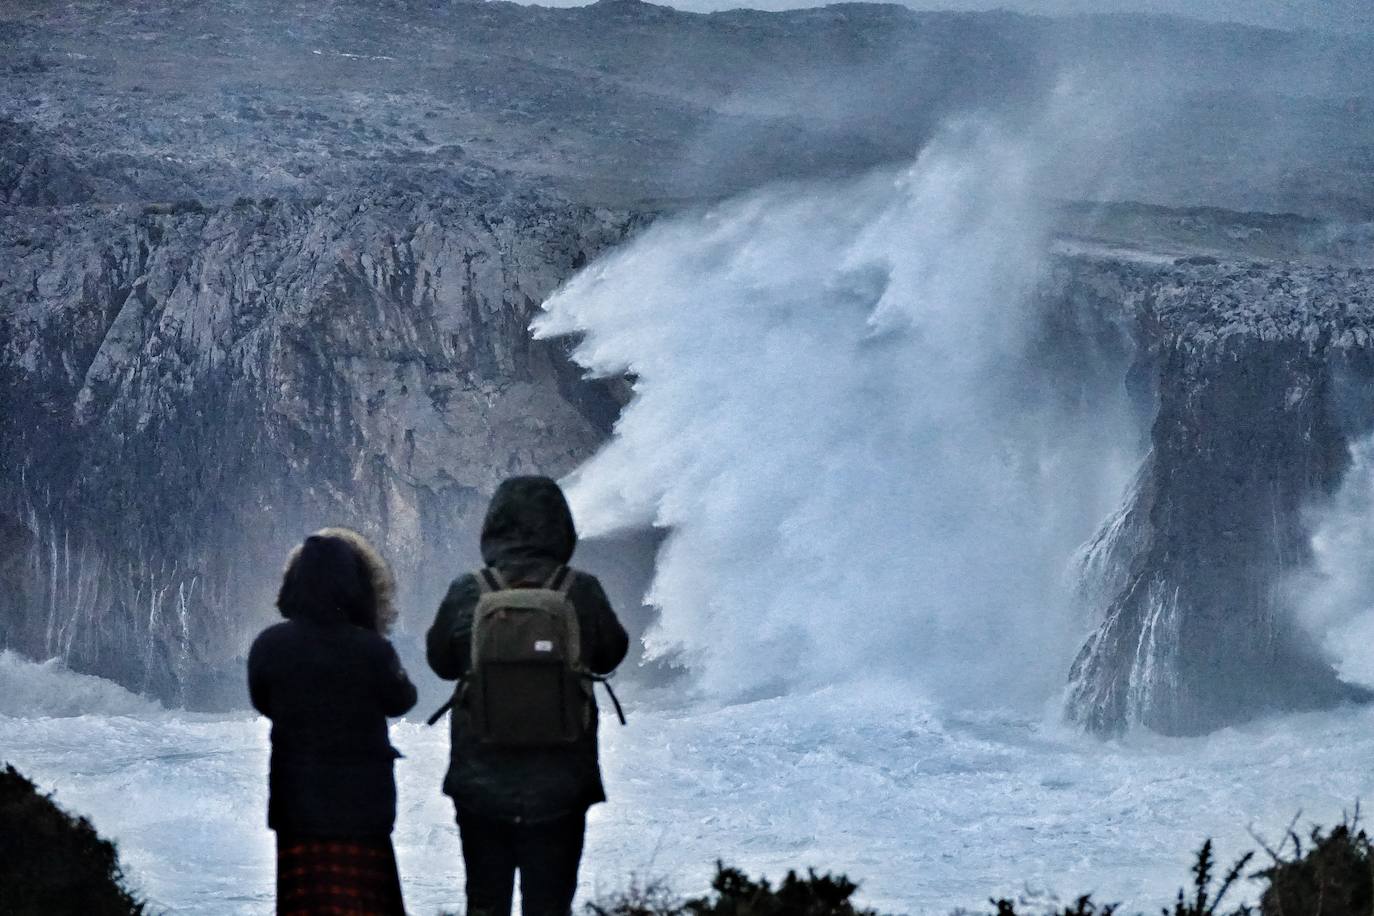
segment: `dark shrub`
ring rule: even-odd
[[[743,872],[717,862],[717,873],[712,882],[712,895],[680,903],[661,881],[644,884],[634,881],[628,891],[584,906],[589,916],[877,916],[876,910],[856,909],[850,899],[858,887],[844,876],[818,875],[812,869],[804,879],[791,870],[775,890],[766,879],[753,880]]]
[[[1291,860],[1271,853],[1276,863],[1259,874],[1270,882],[1261,899],[1261,916],[1292,916],[1296,914],[1319,914],[1323,916],[1370,916],[1374,910],[1374,883],[1371,872],[1374,867],[1370,842],[1364,831],[1354,832],[1353,825],[1340,825],[1327,835],[1315,828],[1311,834],[1311,848],[1304,853],[1303,844],[1296,834],[1289,833],[1295,851]]]
[[[88,820],[68,815],[10,765],[0,772],[0,913],[13,916],[141,916],[147,909],[123,887],[123,876],[113,844],[100,838]]]
[[[713,897],[696,899],[686,903],[684,912],[701,916],[877,916],[876,911],[856,908],[849,900],[858,887],[845,876],[818,875],[812,869],[804,880],[791,870],[776,891],[765,878],[756,882],[740,871],[717,862],[717,874],[712,883]]]

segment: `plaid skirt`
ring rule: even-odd
[[[405,916],[397,865],[390,837],[366,840],[284,836],[277,834],[277,914],[287,916]]]

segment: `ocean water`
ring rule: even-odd
[[[1277,846],[1289,824],[1334,823],[1374,786],[1374,709],[1279,717],[1195,739],[1165,739],[1142,733],[1109,743],[1088,738],[1019,712],[939,713],[893,682],[861,684],[724,706],[670,705],[668,696],[628,696],[630,726],[603,718],[603,757],[610,802],[592,810],[579,901],[625,887],[633,875],[665,878],[684,893],[703,892],[716,858],[774,877],[793,867],[842,870],[861,882],[861,899],[892,913],[944,914],[959,906],[978,907],[992,895],[1096,893],[1153,912],[1186,878],[1191,855],[1206,837],[1214,837],[1224,859],[1257,846],[1249,831]],[[264,914],[273,910],[273,847],[265,822],[267,722],[251,715],[202,715],[163,710],[110,684],[5,654],[0,666],[0,754],[118,843],[132,883],[158,907],[177,914]],[[439,791],[448,746],[444,728],[403,721],[393,727],[393,742],[407,756],[398,763],[400,810],[395,837],[408,907],[416,915],[462,909],[463,870],[450,804]]]

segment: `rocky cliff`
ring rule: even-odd
[[[532,342],[526,331],[533,311],[561,278],[629,231],[629,217],[529,196],[431,200],[358,193],[318,202],[244,201],[231,206],[12,211],[0,218],[0,380],[5,460],[0,475],[0,529],[6,546],[0,643],[37,657],[60,655],[70,664],[179,702],[211,702],[215,673],[228,668],[271,607],[272,572],[301,534],[328,521],[355,525],[380,539],[406,579],[425,581],[452,573],[456,557],[466,557],[475,516],[502,475],[524,471],[567,472],[604,437],[619,407],[606,386],[582,382],[556,345]]]
[[[1074,297],[1126,308],[1136,351],[1130,379],[1150,408],[1146,456],[1123,506],[1079,555],[1082,592],[1097,624],[1070,672],[1069,715],[1095,731],[1113,732],[1137,723],[1170,734],[1200,733],[1268,711],[1319,707],[1372,697],[1368,690],[1340,683],[1311,635],[1299,627],[1285,584],[1310,563],[1311,513],[1333,494],[1347,466],[1350,442],[1374,427],[1374,270],[1339,265],[1221,260],[1197,256],[1170,263],[1095,258],[1076,273]]]
[[[564,473],[602,442],[622,403],[619,385],[583,382],[557,345],[531,341],[526,329],[537,305],[561,280],[654,214],[787,177],[836,176],[911,158],[951,112],[994,112],[1014,123],[1072,75],[1125,94],[1129,124],[1083,119],[1115,137],[1113,191],[1159,203],[1299,210],[1305,218],[1142,207],[1064,209],[1063,234],[1096,243],[1061,253],[1047,287],[1046,356],[1090,402],[1096,385],[1129,383],[1149,448],[1135,489],[1081,558],[1093,633],[1073,667],[1070,714],[1099,731],[1140,722],[1168,732],[1198,731],[1269,708],[1316,705],[1350,695],[1287,615],[1274,586],[1307,559],[1303,510],[1341,480],[1349,438],[1367,429],[1370,288],[1367,233],[1332,237],[1324,219],[1367,220],[1372,211],[1370,42],[1155,18],[926,13],[885,5],[699,15],[631,1],[557,10],[502,3],[0,2],[0,643],[193,706],[241,699],[237,655],[269,613],[277,564],[300,535],[324,523],[354,524],[379,539],[421,597],[471,559],[470,533],[486,493],[508,472]]]
[[[631,232],[645,217],[569,204],[554,195],[474,192],[466,199],[362,192],[316,201],[12,209],[0,221],[0,379],[6,460],[0,471],[0,535],[4,548],[0,634],[6,646],[114,678],[172,701],[211,705],[237,696],[238,658],[251,634],[269,617],[276,566],[303,533],[325,522],[357,525],[380,541],[421,595],[471,557],[471,535],[487,493],[508,472],[567,472],[604,440],[623,402],[617,386],[583,381],[556,344],[531,341],[526,328],[540,300],[575,269]],[[1307,510],[1335,490],[1346,466],[1348,442],[1374,427],[1373,271],[1313,251],[1308,221],[1211,213],[1222,225],[1173,242],[1189,251],[1224,237],[1211,256],[1169,256],[1158,237],[1149,256],[1110,246],[1066,245],[1041,293],[1052,302],[1041,336],[1051,370],[1074,373],[1080,396],[1091,401],[1104,384],[1130,387],[1147,454],[1127,501],[1080,556],[1092,634],[1072,668],[1069,714],[1092,729],[1109,732],[1138,722],[1168,733],[1200,731],[1271,709],[1322,705],[1362,695],[1340,682],[1284,604],[1280,584],[1308,562]],[[1150,236],[1135,207],[1116,212],[1134,237]],[[1262,226],[1268,258],[1245,258]],[[1175,211],[1147,211],[1154,224],[1178,222]]]

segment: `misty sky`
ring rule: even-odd
[[[1214,20],[1233,21],[1282,28],[1309,28],[1327,31],[1374,33],[1374,0],[899,0],[914,8],[976,10],[1000,8],[1051,15],[1087,12],[1142,12],[1165,13]],[[834,0],[652,0],[682,9],[708,11],[745,6],[762,9],[779,9],[823,5]],[[554,6],[581,5],[584,0],[537,0],[540,4]]]

